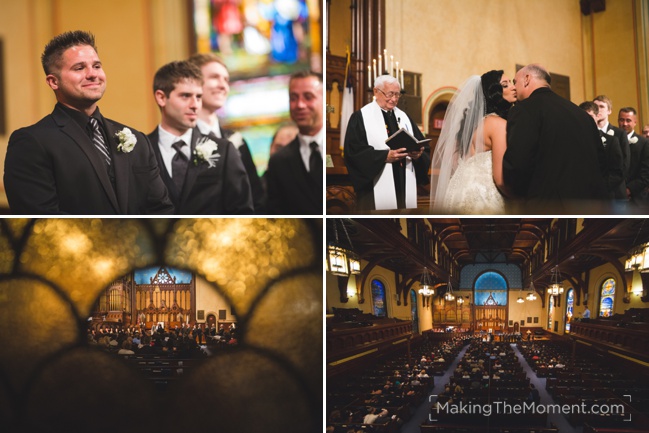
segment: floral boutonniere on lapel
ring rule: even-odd
[[[614,131],[611,129],[612,130],[608,130],[607,133],[607,134],[612,136],[614,135]]]
[[[601,136],[601,139],[604,146],[606,146],[607,142],[607,140],[605,136]]]
[[[125,153],[130,153],[134,148],[137,142],[137,139],[130,129],[125,127],[120,131],[116,132],[115,135],[118,140],[118,144],[117,148],[120,152]]]
[[[201,163],[206,162],[210,168],[215,166],[221,156],[218,152],[218,147],[217,143],[212,140],[208,137],[204,136],[198,140],[195,149],[193,156],[193,163],[197,166]]]
[[[234,146],[237,149],[239,149],[243,143],[243,136],[238,132],[234,132],[232,135],[227,138]]]
[[[635,136],[633,136],[633,137],[629,139],[629,143],[634,144],[638,142],[638,138]]]

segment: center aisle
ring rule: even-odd
[[[527,375],[530,379],[530,383],[534,384],[540,395],[540,404],[545,405],[555,404],[554,400],[548,393],[546,389],[546,378],[539,378],[529,365],[519,350],[516,343],[509,344],[514,351],[520,363]],[[567,420],[564,415],[553,413],[548,413],[548,422],[554,424],[559,429],[560,433],[580,433],[582,429],[581,427],[575,429]]]
[[[460,352],[442,376],[434,376],[434,382],[435,384],[426,401],[420,405],[409,421],[402,426],[400,430],[401,433],[420,433],[420,426],[428,417],[432,403],[430,400],[430,395],[437,395],[443,391],[445,386],[449,381],[456,368],[458,363],[462,359],[470,344],[467,344]]]
[[[430,395],[437,395],[443,392],[445,386],[449,381],[461,359],[463,358],[469,346],[467,344],[460,352],[442,376],[435,376],[435,384],[428,397],[425,402],[420,405],[409,421],[402,426],[400,430],[401,433],[420,433],[420,425],[426,421],[428,417],[432,403],[430,400]],[[554,400],[548,393],[546,389],[546,379],[538,377],[529,365],[519,350],[516,343],[509,344],[514,351],[524,371],[538,390],[541,398],[540,404],[547,405],[554,404]],[[558,428],[561,433],[581,433],[582,427],[576,428],[572,427],[565,417],[560,414],[548,413],[548,422],[553,424]]]

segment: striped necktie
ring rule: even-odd
[[[109,150],[106,144],[102,133],[99,127],[98,121],[94,117],[90,117],[90,123],[93,131],[93,135],[92,140],[94,145],[100,153],[109,168],[111,165],[111,159],[110,155]]]

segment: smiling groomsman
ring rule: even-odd
[[[15,214],[74,214],[78,215],[172,214],[174,209],[159,173],[159,169],[150,143],[142,133],[103,116],[97,105],[106,90],[106,75],[96,49],[94,35],[83,31],[71,31],[56,36],[47,44],[41,58],[47,84],[54,92],[57,102],[53,112],[34,125],[16,131],[10,136],[5,163],[4,183],[11,211]]]
[[[162,67],[155,74],[153,87],[155,100],[161,111],[161,123],[149,136],[161,169],[161,175],[170,192],[171,198],[179,215],[216,215],[249,214],[253,212],[252,198],[248,178],[238,153],[230,141],[216,137],[212,134],[203,135],[196,125],[203,92],[201,71],[194,65],[186,61],[170,62]]]
[[[618,121],[619,127],[625,132],[629,143],[630,151],[630,165],[626,182],[626,192],[629,199],[633,204],[642,208],[647,208],[649,205],[648,194],[649,182],[649,140],[641,135],[636,134],[634,129],[637,123],[637,115],[636,110],[632,107],[624,107],[619,110]]]

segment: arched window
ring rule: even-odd
[[[375,316],[383,317],[387,317],[386,300],[385,287],[383,283],[379,280],[373,279],[371,283],[371,290],[373,305],[373,312]]]
[[[484,273],[477,278],[475,282],[475,304],[481,306],[502,306],[507,305],[507,283],[503,276],[496,272],[490,271]]]
[[[603,282],[600,293],[600,300],[599,317],[609,317],[613,315],[614,302],[615,290],[615,281],[612,277]]]
[[[554,296],[550,294],[548,302],[549,306],[548,313],[548,327],[547,329],[551,331],[552,330],[552,326],[554,314],[555,305],[554,302]]]
[[[573,310],[574,304],[574,290],[572,288],[568,290],[566,298],[566,317],[565,332],[568,333],[570,332],[570,323],[574,314]]]
[[[413,333],[417,334],[419,333],[418,320],[418,312],[417,295],[415,291],[411,289],[410,294],[411,309],[412,323],[412,327]]]

